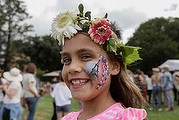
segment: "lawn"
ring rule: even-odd
[[[44,95],[41,99],[39,99],[36,111],[35,118],[34,120],[51,120],[51,118],[53,114],[53,102],[51,96],[48,94]],[[77,101],[73,99],[72,101],[71,108],[72,111],[77,111],[79,110],[79,106]]]
[[[148,115],[148,119],[151,120],[179,120],[179,106],[175,103],[174,111],[172,111],[168,112],[164,111],[165,107],[161,108],[164,110],[160,112],[156,110],[152,111],[151,111],[147,108],[146,108]]]
[[[35,116],[35,120],[51,120],[51,117],[53,113],[53,110],[52,99],[49,94],[45,94],[47,95],[44,95],[44,97],[40,99],[37,106],[37,110]],[[178,120],[179,118],[179,106],[175,105],[174,111],[168,112],[163,111],[159,112],[157,110],[151,111],[147,108],[146,108],[148,115],[148,119],[151,120]],[[72,106],[71,104],[72,111],[77,111],[79,110],[79,106],[77,101],[76,100],[72,100]]]

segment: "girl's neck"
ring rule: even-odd
[[[107,96],[99,97],[98,97],[92,100],[83,102],[83,110],[81,114],[79,115],[78,120],[82,120],[92,118],[94,116],[99,114],[104,111],[112,105],[116,103],[112,98],[111,95],[105,95]]]

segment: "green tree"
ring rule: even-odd
[[[143,60],[138,63],[135,67],[136,68],[134,69],[139,68],[146,72],[150,71],[152,67],[156,67],[168,59],[175,59],[179,58],[179,19],[177,18],[170,18],[166,19],[161,17],[162,18],[156,18],[149,20],[146,22],[141,24],[139,28],[135,31],[134,35],[129,40],[127,44],[128,45],[132,45],[139,46],[143,49],[140,50],[140,56],[141,56]],[[131,67],[130,67],[128,68],[133,68]]]
[[[1,50],[4,46],[5,50],[5,52],[4,56],[0,54],[1,56],[1,61],[3,56],[5,61],[4,61],[3,65],[6,70],[9,66],[8,65],[10,62],[11,58],[11,54],[13,54],[12,43],[13,40],[25,39],[26,35],[27,32],[32,31],[32,25],[29,25],[24,21],[32,17],[27,13],[26,7],[23,1],[19,0],[0,0],[0,42],[1,40],[3,44],[0,45],[1,47],[0,46]]]
[[[29,41],[23,43],[23,45],[19,51],[17,52],[21,53],[25,54],[25,55],[30,57],[32,62],[33,62],[41,69],[45,71],[50,71],[62,69],[62,65],[60,59],[60,52],[59,47],[56,41],[51,37],[47,35],[45,36],[28,37]]]

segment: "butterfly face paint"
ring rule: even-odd
[[[99,54],[98,53],[99,58],[98,61],[91,61],[86,63],[86,70],[87,72],[92,78],[93,79],[99,80],[99,83],[96,88],[97,90],[101,88],[105,83],[106,82],[109,75],[109,66],[107,61],[105,57]]]

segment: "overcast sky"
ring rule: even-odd
[[[122,31],[122,38],[124,42],[126,42],[128,38],[132,36],[133,33],[141,23],[145,22],[150,19],[157,17],[166,17],[164,18],[173,17],[179,17],[179,0],[23,0],[27,6],[27,11],[32,17],[33,18],[29,21],[33,26],[34,24],[34,30],[35,30],[34,34],[41,35],[45,35],[50,34],[51,25],[52,21],[57,14],[61,12],[63,12],[67,10],[77,10],[77,7],[79,3],[83,3],[86,12],[88,10],[92,12],[92,16],[95,17],[103,17],[105,13],[108,13],[108,19],[111,21],[116,21],[116,22],[121,29]]]

